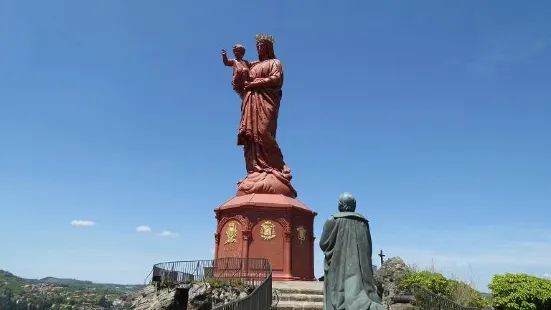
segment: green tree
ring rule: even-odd
[[[492,282],[487,286],[492,290],[492,294],[494,298],[494,306],[500,308],[507,310],[551,310],[551,281],[525,274],[508,274],[502,275],[494,275]]]

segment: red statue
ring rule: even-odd
[[[228,60],[225,51],[222,51],[223,61],[225,65],[234,67],[232,86],[242,99],[241,110],[241,119],[238,131],[237,144],[243,145],[247,174],[246,178],[238,182],[237,196],[255,193],[262,194],[280,194],[296,199],[297,193],[291,184],[292,175],[289,167],[285,164],[282,153],[276,140],[277,123],[279,108],[282,96],[283,76],[283,67],[281,61],[276,58],[273,46],[274,40],[271,36],[258,34],[256,38],[256,46],[260,60],[249,63],[243,59],[245,50],[243,46],[237,45],[233,49],[236,59]]]

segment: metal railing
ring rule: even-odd
[[[470,307],[465,307],[458,304],[443,296],[437,294],[429,290],[425,287],[418,284],[414,284],[411,288],[411,292],[414,296],[414,304],[418,307],[423,310],[478,310],[482,308]]]
[[[222,282],[230,284],[235,283],[243,284],[252,287],[253,291],[245,297],[223,305],[213,308],[226,310],[235,309],[269,309],[272,303],[272,275],[271,266],[268,260],[264,258],[220,258],[213,260],[189,261],[183,261],[159,263],[153,266],[151,283],[155,286],[157,290],[176,288],[183,284],[189,284],[195,282]]]

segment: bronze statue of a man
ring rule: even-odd
[[[331,310],[383,310],[386,308],[381,303],[374,280],[372,265],[372,243],[368,220],[360,214],[355,212],[356,206],[356,200],[351,194],[345,193],[340,196],[338,207],[339,212],[331,216],[325,223],[319,245],[325,256],[324,271],[324,310]]]
[[[247,73],[238,77],[247,79],[242,83],[233,83],[233,89],[242,97],[241,116],[237,138],[237,144],[243,146],[247,174],[246,178],[238,182],[237,196],[256,193],[261,194],[280,194],[296,199],[297,193],[291,184],[292,175],[289,167],[285,164],[282,152],[276,140],[277,125],[280,105],[282,97],[283,75],[283,64],[276,56],[274,50],[274,40],[272,36],[259,34],[256,38],[256,47],[258,54],[258,61],[239,63],[248,66],[248,71],[243,68],[236,73]],[[224,57],[224,64],[230,65]]]

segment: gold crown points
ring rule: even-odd
[[[272,36],[263,34],[257,34],[256,37],[256,41],[269,41],[273,44],[275,43],[275,39]]]

